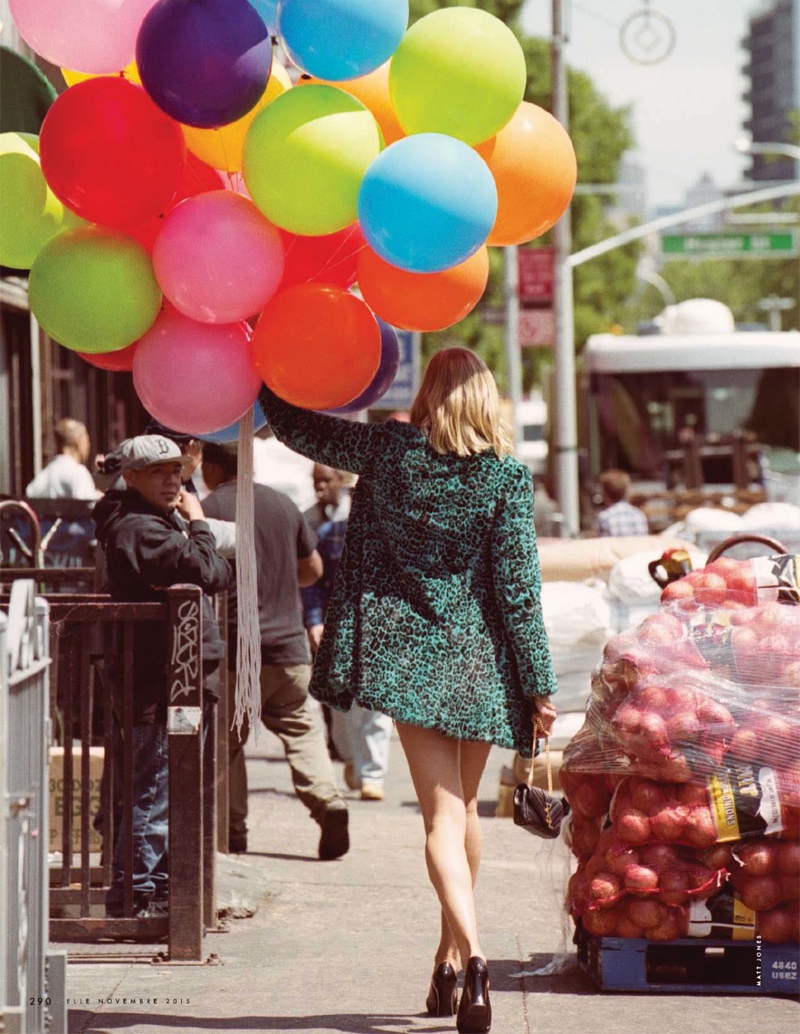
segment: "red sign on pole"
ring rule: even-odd
[[[555,340],[555,323],[554,312],[552,308],[533,308],[520,310],[518,318],[518,338],[520,346],[546,346],[553,345]]]
[[[549,304],[553,298],[554,262],[554,249],[550,247],[535,248],[521,248],[517,249],[518,261],[518,295],[521,303]]]

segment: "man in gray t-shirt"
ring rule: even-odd
[[[259,624],[261,635],[261,718],[267,728],[282,740],[297,795],[321,827],[319,858],[328,860],[345,854],[349,847],[347,807],[338,788],[322,732],[309,707],[308,692],[311,669],[307,639],[301,616],[299,589],[316,581],[322,572],[322,562],[316,550],[316,536],[289,497],[264,485],[254,484],[254,518]],[[205,443],[203,459],[203,477],[211,492],[202,505],[207,515],[226,520],[235,520],[238,463],[236,444]],[[247,851],[247,781],[243,746],[249,729],[244,728],[241,742],[235,729],[230,735],[229,845],[232,851]],[[229,597],[229,667],[235,673],[237,613],[235,591]],[[232,690],[236,678],[230,677],[228,687]]]

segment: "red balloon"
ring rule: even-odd
[[[138,341],[112,352],[100,353],[89,353],[77,352],[79,356],[92,365],[101,369],[114,372],[123,372],[132,370],[134,356],[138,345]]]
[[[157,108],[142,88],[122,78],[97,77],[77,84],[58,97],[49,110],[41,129],[40,152],[42,170],[51,189],[66,206],[88,221],[120,228],[140,223],[165,211],[176,195],[186,163],[186,147],[181,127]]]
[[[348,404],[369,386],[378,369],[381,356],[381,332],[376,319],[362,300],[335,285],[308,283],[294,286],[279,292],[265,308],[256,326],[253,341],[253,359],[264,381],[273,391],[287,401],[303,408],[329,410]]]
[[[358,224],[354,223],[332,234],[317,236],[300,236],[281,230],[285,248],[286,260],[284,276],[280,286],[281,290],[290,286],[310,282],[327,283],[346,288],[356,282],[356,271],[359,253],[367,244]]]
[[[225,189],[225,183],[221,174],[216,170],[202,161],[191,152],[187,151],[186,162],[176,195],[169,207],[171,208],[184,199],[211,191]]]
[[[124,227],[124,232],[145,247],[148,252],[152,253],[154,245],[163,225],[165,215],[179,203],[187,198],[211,191],[224,189],[224,180],[216,170],[204,163],[193,154],[187,151],[187,159],[176,194],[164,212],[141,223]]]

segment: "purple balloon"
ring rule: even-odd
[[[393,382],[399,369],[399,344],[396,332],[394,328],[377,317],[375,317],[379,325],[381,336],[381,357],[379,367],[373,379],[367,388],[351,402],[346,405],[330,411],[335,414],[351,414],[369,408],[382,398]]]
[[[254,107],[265,91],[272,64],[272,45],[266,24],[248,0],[159,0],[145,16],[137,38],[136,61],[143,86],[154,102],[175,121],[199,128],[216,128],[238,120]]]

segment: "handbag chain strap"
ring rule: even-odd
[[[544,745],[545,759],[548,787],[548,793],[553,794],[553,787],[552,772],[549,745],[549,737],[543,735]],[[534,752],[531,761],[528,777],[528,785],[532,787],[534,778],[535,750],[535,742],[534,745]],[[543,727],[538,717],[535,717],[533,723],[535,731],[541,730],[543,733]]]

